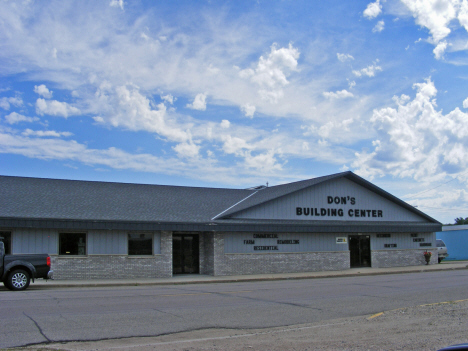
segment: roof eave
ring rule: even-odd
[[[341,223],[325,221],[321,222],[301,221],[283,223],[265,220],[266,221],[245,220],[241,222],[220,220],[200,222],[163,222],[121,221],[83,220],[53,219],[27,218],[0,218],[0,227],[7,229],[21,228],[50,229],[69,231],[110,230],[135,231],[173,231],[216,232],[271,232],[294,233],[372,233],[433,232],[442,231],[442,224],[419,222],[345,222]]]

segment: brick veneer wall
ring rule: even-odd
[[[372,267],[376,268],[393,267],[410,266],[425,265],[426,263],[423,253],[427,249],[408,249],[404,250],[372,250],[371,257],[371,261]],[[432,252],[431,260],[429,264],[438,264],[438,253],[437,249],[430,249],[426,251]]]
[[[200,274],[214,275],[214,233],[205,233],[200,235],[204,238],[200,243],[200,255],[201,257],[203,252],[203,261],[200,262]]]
[[[54,279],[111,279],[146,278],[159,278],[172,276],[172,232],[161,232],[161,254],[145,257],[122,255],[92,255],[80,257],[51,256],[51,268],[54,272]]]
[[[224,254],[224,234],[216,233],[200,233],[200,274],[205,274],[218,276],[298,272],[317,271],[345,270],[350,268],[350,258],[349,251],[323,252],[236,254]],[[148,257],[133,257],[126,255],[92,255],[81,257],[51,256],[51,264],[55,279],[114,279],[137,278],[153,278],[172,277],[172,231],[161,232],[161,254]],[[409,249],[407,250],[372,250],[371,257],[372,267],[379,268],[388,267],[424,265],[425,261],[422,249]],[[432,255],[430,264],[438,264],[438,249],[431,249]]]
[[[224,234],[214,234],[214,275],[218,276],[227,275],[245,275],[252,274],[281,273],[334,270],[344,270],[350,268],[350,258],[349,251],[323,252],[285,253],[236,254],[224,254]]]

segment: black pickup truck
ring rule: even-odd
[[[10,255],[5,255],[5,250],[2,238],[0,238],[0,279],[8,289],[17,291],[26,289],[29,286],[30,282],[37,278],[49,279],[53,279],[53,271],[50,270],[50,265],[51,263],[49,254],[32,254]]]

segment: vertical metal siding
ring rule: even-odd
[[[254,235],[259,233],[230,233],[225,235],[224,243],[225,253],[261,253],[274,252],[278,253],[285,252],[316,252],[339,251],[348,251],[348,244],[336,244],[336,237],[344,237],[348,235],[338,233],[334,234],[326,234],[290,233],[275,233],[279,238],[254,238]],[[279,250],[254,250],[254,246],[277,246]],[[299,240],[299,244],[278,244],[277,240]],[[254,240],[256,244],[245,244],[243,240]],[[265,234],[269,233],[261,233]]]
[[[53,255],[58,254],[59,238],[59,234],[63,231],[48,229],[16,229],[12,231],[12,254],[30,254],[47,253]],[[92,231],[87,231],[87,254],[93,255],[104,254],[126,255],[128,253],[127,244],[127,231],[119,231],[115,230],[111,231],[94,230]],[[161,254],[161,234],[158,232],[154,232],[153,249],[154,254]]]
[[[89,231],[87,239],[88,241],[88,254],[127,254],[127,233],[124,231]]]
[[[88,254],[115,254],[124,255],[128,254],[128,231],[90,231],[88,234]],[[160,241],[161,236],[159,232],[155,232],[153,235],[153,254],[160,254]]]
[[[322,184],[304,190],[269,202],[241,212],[233,216],[234,218],[302,220],[330,220],[347,221],[351,220],[356,221],[408,221],[427,222],[427,220],[415,214],[363,187],[345,178],[341,178]],[[296,207],[307,208],[316,208],[320,211],[321,208],[330,209],[342,209],[344,213],[343,217],[337,216],[314,216],[296,215]],[[365,210],[383,210],[383,217],[374,217],[370,216],[362,217],[349,216],[347,211],[356,209]],[[348,199],[346,204],[329,204],[327,200],[327,196],[338,197],[354,197],[356,202],[353,206]]]
[[[225,234],[224,245],[225,253],[259,253],[304,252],[318,252],[345,251],[349,250],[348,244],[336,244],[336,237],[347,237],[358,233],[349,234],[335,233],[315,233],[311,234],[303,233],[271,233],[277,235],[279,238],[254,238],[254,234],[261,234],[252,232],[253,233],[231,233]],[[390,250],[395,249],[399,250],[406,249],[422,249],[431,247],[420,247],[420,242],[414,242],[411,233],[388,233],[391,237],[377,237],[377,233],[363,234],[371,236],[371,250]],[[435,233],[418,233],[417,238],[423,238],[425,243],[431,243],[435,248]],[[277,246],[279,250],[272,250],[258,251],[254,250],[254,246]],[[277,240],[299,240],[300,244],[277,244]],[[397,248],[387,248],[383,246],[386,244],[397,244]],[[255,240],[255,244],[245,244],[243,240]]]
[[[16,229],[12,231],[12,254],[38,254],[43,253],[54,254],[58,254],[58,235],[57,231],[46,229]]]
[[[406,249],[423,249],[428,248],[435,247],[435,233],[418,233],[417,239],[423,239],[425,243],[431,243],[432,246],[428,247],[421,247],[419,242],[412,241],[416,238],[411,237],[411,233],[389,233],[391,237],[380,238],[375,234],[371,234],[371,250],[382,250],[399,249],[397,250]],[[397,244],[397,248],[385,248],[384,245],[387,244]]]

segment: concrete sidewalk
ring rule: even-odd
[[[39,279],[30,285],[30,288],[54,288],[87,287],[105,287],[128,286],[164,285],[187,284],[216,283],[235,282],[262,281],[297,279],[307,279],[337,277],[392,274],[431,272],[435,271],[452,270],[468,269],[468,261],[447,261],[440,264],[403,267],[381,268],[356,268],[340,271],[289,273],[227,276],[214,276],[194,274],[192,275],[179,275],[169,278],[146,278],[124,279],[106,279],[84,280],[47,280]]]

